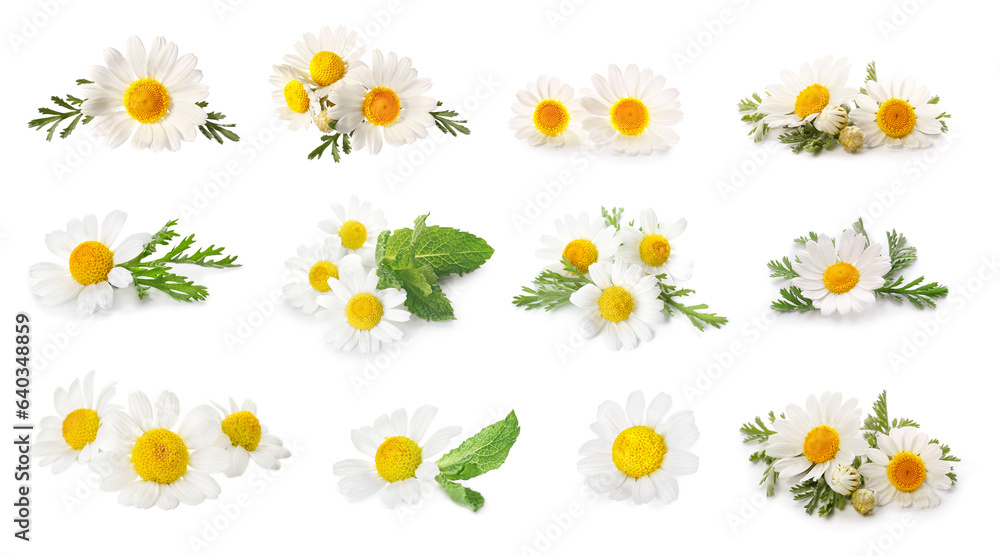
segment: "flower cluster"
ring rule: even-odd
[[[557,79],[542,76],[517,93],[517,102],[511,106],[516,115],[510,122],[510,127],[516,131],[516,136],[534,146],[545,145],[556,147],[580,145],[587,137],[596,144],[609,144],[615,152],[632,156],[663,152],[678,142],[678,135],[671,127],[682,120],[677,89],[665,89],[665,78],[649,69],[640,70],[635,64],[626,67],[624,72],[616,65],[610,65],[607,76],[596,74],[591,77],[594,90],[582,89],[580,99],[575,98],[573,88]]]
[[[216,112],[206,112],[209,88],[201,83],[202,72],[196,68],[198,59],[192,53],[178,57],[178,45],[157,36],[148,51],[141,40],[134,36],[127,43],[125,56],[113,47],[104,51],[105,66],[92,66],[86,79],[76,79],[81,95],[51,96],[55,108],[38,108],[43,117],[28,122],[29,127],[48,131],[46,140],[51,140],[60,126],[59,137],[66,138],[80,125],[92,124],[93,135],[104,136],[107,147],[118,147],[131,137],[132,148],[177,151],[183,141],[195,141],[198,131],[207,138],[222,144],[224,139],[239,141],[239,136],[230,129],[236,124],[223,124],[226,115]]]
[[[420,78],[410,59],[391,52],[385,55],[377,49],[372,52],[370,67],[361,61],[366,49],[359,44],[357,33],[338,25],[335,30],[323,26],[318,37],[309,32],[295,46],[295,53],[285,56],[283,65],[274,65],[270,83],[275,87],[272,97],[279,106],[276,111],[281,119],[288,121],[291,129],[307,128],[314,124],[322,135],[321,144],[308,155],[309,159],[320,158],[328,149],[335,162],[340,162],[341,154],[350,154],[353,148],[368,147],[371,154],[377,154],[384,143],[394,146],[406,145],[427,136],[427,129],[434,126],[444,133],[453,135],[470,133],[465,120],[456,120],[457,113],[450,110],[435,110],[443,104],[426,94],[431,88],[431,79]]]
[[[99,475],[100,489],[107,492],[119,492],[118,500],[123,505],[145,509],[155,506],[167,510],[175,508],[181,503],[192,506],[219,496],[221,487],[211,474],[222,473],[231,478],[242,475],[251,460],[264,469],[275,470],[280,468],[279,460],[289,457],[290,453],[259,419],[256,405],[247,399],[241,406],[230,398],[228,407],[202,405],[191,410],[179,424],[180,406],[177,396],[170,392],[161,393],[154,406],[144,392],[135,392],[128,397],[127,410],[111,403],[116,391],[114,383],[105,387],[94,397],[94,372],[89,372],[81,381],[75,379],[68,390],[60,388],[55,391],[54,402],[58,415],[46,417],[41,421],[38,439],[33,449],[40,459],[40,466],[51,466],[53,473],[62,473],[74,464],[87,466]]]
[[[238,267],[237,256],[223,255],[224,248],[213,245],[190,252],[195,240],[194,234],[185,237],[170,247],[168,253],[158,258],[153,257],[158,246],[166,246],[180,235],[173,229],[178,220],[170,220],[155,234],[135,233],[117,242],[127,218],[123,211],[111,211],[99,225],[94,215],[68,221],[65,231],[57,230],[46,235],[45,241],[51,252],[67,262],[63,263],[37,263],[30,268],[29,277],[33,283],[32,290],[47,305],[56,305],[76,300],[78,311],[85,314],[112,307],[116,288],[134,287],[139,299],[148,298],[150,288],[162,291],[174,299],[187,302],[204,300],[208,295],[207,287],[192,282],[173,271],[173,265],[186,264],[216,269]]]
[[[363,353],[377,352],[385,344],[401,339],[404,334],[397,324],[408,320],[411,314],[429,321],[455,319],[451,303],[438,284],[439,280],[453,274],[461,275],[477,269],[493,255],[493,249],[481,238],[457,229],[426,224],[427,214],[417,217],[413,227],[389,231],[383,211],[373,209],[371,204],[352,197],[347,207],[333,203],[333,217],[320,223],[318,228],[330,235],[319,244],[299,246],[298,255],[285,262],[293,277],[283,288],[284,294],[294,306],[329,322],[331,326],[326,339],[340,349],[350,351],[357,348]]]
[[[771,411],[766,418],[758,417],[740,428],[745,442],[763,444],[763,449],[750,455],[750,462],[766,464],[761,484],[765,486],[768,497],[773,496],[777,482],[792,482],[791,491],[795,500],[804,501],[806,513],[826,516],[851,504],[861,515],[870,515],[875,508],[896,501],[899,506],[925,508],[939,505],[939,491],[949,489],[958,481],[952,465],[960,459],[952,455],[949,447],[919,431],[917,422],[904,418],[889,419],[886,394],[884,390],[873,405],[872,412],[862,423],[857,399],[843,401],[842,394],[828,392],[819,397],[810,396],[803,407],[791,403],[780,416]]]
[[[919,148],[930,146],[929,136],[949,131],[946,121],[951,116],[937,107],[939,96],[933,96],[925,86],[915,84],[914,79],[897,74],[890,80],[879,81],[873,61],[868,66],[863,88],[855,89],[846,86],[850,67],[846,58],[834,60],[831,55],[811,63],[804,63],[798,73],[788,70],[781,73],[782,82],[766,86],[763,99],[756,93],[737,104],[745,122],[752,126],[750,133],[755,142],[763,140],[771,128],[777,127],[785,130],[778,138],[795,152],[805,151],[815,153],[841,146],[848,152],[855,153],[865,146],[870,148],[886,145],[893,147]]]
[[[541,239],[545,246],[537,254],[553,263],[534,279],[531,287],[522,287],[524,294],[514,297],[513,305],[527,309],[543,308],[547,311],[570,302],[585,311],[584,330],[588,338],[603,333],[612,349],[633,348],[641,341],[650,341],[653,335],[651,327],[677,312],[687,316],[696,329],[703,330],[708,325],[718,328],[727,323],[727,318],[705,311],[707,304],[685,305],[679,299],[695,292],[677,285],[692,276],[693,262],[679,253],[676,240],[686,228],[686,220],[660,220],[651,208],[640,212],[638,224],[622,222],[623,209],[616,208],[609,211],[603,208],[601,218],[591,220],[586,214],[569,215],[555,223],[558,236],[546,236]]]
[[[699,457],[688,451],[700,436],[691,411],[681,411],[669,414],[672,403],[671,397],[663,393],[656,394],[647,407],[641,390],[630,393],[624,409],[615,401],[605,401],[597,410],[597,421],[590,426],[597,438],[586,442],[580,450],[579,470],[585,477],[586,484],[596,492],[607,493],[612,500],[633,499],[636,504],[646,504],[655,499],[665,504],[673,502],[679,495],[677,476],[693,474],[698,469]]]
[[[914,263],[917,257],[915,247],[908,245],[904,235],[895,231],[887,232],[887,255],[883,255],[883,244],[871,242],[862,221],[859,217],[850,230],[844,230],[837,244],[828,235],[811,232],[794,240],[805,248],[792,261],[787,256],[780,260],[772,260],[767,265],[773,277],[792,281],[791,287],[780,289],[781,298],[771,303],[774,310],[784,312],[820,310],[823,316],[839,313],[843,315],[864,310],[878,299],[887,298],[899,303],[908,301],[917,308],[936,307],[936,300],[947,297],[948,288],[935,282],[925,283],[923,276],[907,282],[899,273]]]
[[[342,492],[352,501],[368,497],[381,491],[385,506],[396,508],[403,504],[415,504],[430,491],[425,486],[436,483],[456,503],[477,511],[486,503],[482,495],[458,482],[476,477],[498,468],[504,463],[520,432],[520,427],[515,413],[511,411],[504,419],[489,425],[438,459],[432,459],[447,446],[452,438],[461,433],[461,428],[456,426],[445,427],[424,438],[438,409],[426,404],[418,408],[409,420],[405,408],[377,417],[373,425],[351,431],[351,439],[356,448],[369,459],[353,459],[341,461],[334,465],[333,472],[342,477],[338,483]]]

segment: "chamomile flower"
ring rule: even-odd
[[[678,135],[670,126],[680,122],[683,116],[678,99],[677,89],[664,89],[665,79],[662,75],[654,75],[651,69],[639,70],[635,64],[627,66],[624,74],[617,65],[609,65],[608,78],[595,74],[591,79],[595,90],[582,90],[582,105],[592,115],[583,120],[583,128],[588,132],[590,140],[600,143],[609,141],[616,152],[632,156],[663,152],[678,142]]]
[[[281,438],[269,433],[267,427],[261,424],[257,416],[257,408],[255,403],[246,399],[241,406],[230,398],[228,410],[221,406],[216,406],[222,411],[221,434],[214,445],[227,451],[230,465],[223,471],[229,478],[242,475],[251,459],[260,467],[270,470],[281,469],[279,460],[290,457],[290,452],[282,446]]]
[[[781,478],[796,477],[805,473],[801,480],[807,480],[822,477],[830,485],[833,472],[839,466],[851,466],[856,456],[866,453],[867,443],[860,436],[861,412],[856,399],[842,400],[842,394],[826,392],[818,400],[814,394],[808,397],[804,409],[794,404],[789,404],[784,412],[785,417],[774,421],[775,434],[769,437],[765,450],[769,457],[778,458],[773,467]]]
[[[658,297],[660,290],[656,276],[643,275],[642,268],[636,265],[629,266],[619,257],[613,264],[597,263],[590,266],[590,278],[594,283],[585,285],[571,295],[570,302],[588,312],[584,320],[584,336],[589,339],[602,332],[606,335],[610,347],[616,351],[624,345],[628,350],[636,347],[640,341],[652,340],[650,325],[663,321],[663,302]]]
[[[835,249],[832,239],[821,233],[816,241],[807,241],[806,250],[798,253],[796,262],[792,262],[792,268],[799,276],[792,280],[792,285],[801,289],[804,297],[811,299],[824,316],[838,312],[845,315],[853,311],[859,312],[876,301],[874,291],[883,285],[885,275],[891,267],[891,262],[885,257],[880,256],[882,244],[874,243],[865,248],[865,237],[845,229]]]
[[[312,314],[318,309],[317,298],[320,294],[330,291],[329,280],[339,280],[340,273],[362,267],[362,260],[359,255],[351,254],[335,238],[331,238],[321,244],[299,246],[296,256],[286,260],[286,266],[292,273],[292,280],[283,286],[283,293],[291,302],[294,307],[300,307],[307,314]]]
[[[76,299],[78,311],[85,314],[93,313],[97,309],[111,308],[114,297],[114,289],[129,286],[133,280],[131,272],[117,265],[130,261],[140,254],[152,237],[147,233],[137,233],[129,236],[112,249],[128,217],[122,211],[113,211],[107,215],[99,227],[95,215],[88,215],[81,220],[75,219],[68,221],[66,231],[58,230],[46,235],[46,244],[52,253],[67,260],[69,264],[37,263],[30,268],[29,277],[34,280],[33,291],[47,305],[57,305]]]
[[[82,385],[78,378],[72,382],[68,391],[61,388],[55,389],[54,402],[58,416],[50,416],[42,419],[37,441],[32,448],[42,467],[51,465],[53,473],[61,473],[75,463],[88,464],[98,452],[95,442],[102,423],[102,418],[106,412],[117,408],[109,403],[115,392],[115,385],[111,384],[103,388],[95,399],[93,385],[94,371],[85,374]]]
[[[351,197],[346,208],[338,203],[330,204],[335,216],[319,223],[319,229],[338,237],[342,246],[350,252],[361,255],[364,263],[374,261],[374,247],[380,233],[386,230],[387,223],[382,210],[374,210],[369,202],[362,202],[356,197]]]
[[[329,310],[318,313],[319,317],[329,322],[332,326],[325,339],[344,351],[351,351],[357,346],[362,353],[371,353],[379,351],[383,343],[387,344],[402,338],[403,332],[393,323],[407,321],[411,314],[400,306],[406,301],[406,292],[395,288],[377,289],[379,279],[374,268],[366,275],[359,267],[349,271],[342,272],[339,280],[328,281],[331,291],[318,295],[317,304]]]
[[[512,109],[516,115],[510,122],[511,129],[515,130],[517,139],[523,139],[533,146],[546,144],[552,147],[573,146],[580,144],[586,136],[579,124],[583,118],[583,112],[578,101],[574,97],[573,88],[567,84],[562,84],[558,78],[541,76],[536,83],[529,83],[526,89],[517,92],[517,102],[512,105]]]
[[[360,60],[365,50],[363,46],[359,46],[357,33],[339,25],[333,30],[327,26],[323,26],[318,37],[311,33],[306,33],[302,40],[295,44],[295,54],[285,56],[285,62],[304,80],[314,89],[318,98],[324,98],[331,92],[341,87],[346,83],[358,79],[359,70],[366,67]]]
[[[900,507],[913,505],[919,508],[935,507],[941,502],[935,489],[949,490],[953,481],[946,475],[952,471],[951,463],[942,459],[943,453],[938,443],[929,441],[928,435],[913,427],[891,428],[889,435],[879,434],[877,438],[877,448],[869,449],[866,454],[871,461],[861,466],[859,471],[866,479],[867,487],[874,491],[879,505],[885,505],[895,500]]]
[[[372,67],[359,69],[355,82],[350,82],[330,93],[328,99],[334,106],[328,109],[328,118],[337,121],[336,131],[343,134],[353,133],[352,138],[354,148],[363,148],[366,144],[373,155],[380,151],[383,141],[393,146],[405,145],[427,136],[427,128],[435,124],[431,112],[438,103],[431,97],[423,96],[431,87],[430,79],[418,77],[410,59],[406,57],[398,59],[396,53],[389,53],[387,58],[377,49],[372,54]]]
[[[682,218],[675,223],[668,220],[658,220],[654,210],[647,208],[640,212],[640,228],[623,226],[616,235],[621,242],[616,255],[630,265],[638,265],[646,275],[666,275],[662,281],[670,286],[677,281],[684,281],[691,278],[693,270],[693,261],[678,254],[673,241],[686,229],[686,220]]]
[[[925,86],[916,84],[912,78],[897,74],[887,83],[883,84],[876,81],[868,81],[865,85],[866,93],[859,94],[854,98],[858,106],[851,113],[851,119],[863,131],[866,147],[876,147],[884,144],[893,147],[920,148],[930,146],[928,135],[940,134],[944,130],[941,122],[937,117],[943,112],[936,105],[930,103],[931,93]]]
[[[91,461],[91,469],[100,474],[100,489],[109,492],[120,491],[118,503],[143,509],[156,506],[162,509],[173,509],[181,503],[194,506],[207,499],[216,499],[221,491],[218,483],[209,474],[224,471],[230,464],[229,454],[224,449],[212,446],[222,433],[218,411],[206,405],[198,406],[187,415],[176,431],[172,430],[179,416],[179,400],[172,392],[162,392],[154,409],[145,393],[137,392],[128,397],[128,411],[111,411],[106,414],[98,433],[97,444],[102,451]]]
[[[698,468],[699,458],[688,450],[700,436],[691,411],[680,411],[668,416],[672,401],[669,395],[660,393],[646,406],[643,394],[638,390],[629,395],[625,409],[613,401],[606,401],[598,408],[597,421],[590,426],[598,438],[586,442],[580,450],[581,458],[578,467],[588,485],[596,491],[609,494],[612,500],[633,499],[636,504],[644,504],[656,499],[667,505],[677,499],[679,491],[676,476],[693,474]]]
[[[437,411],[434,406],[425,405],[415,411],[412,420],[408,421],[405,409],[397,410],[390,415],[383,415],[376,419],[373,427],[366,426],[351,432],[351,439],[356,448],[371,460],[354,459],[341,461],[334,465],[333,472],[342,478],[338,484],[340,489],[352,501],[365,498],[381,491],[384,503],[391,508],[397,508],[401,503],[414,504],[420,500],[422,492],[421,483],[432,483],[440,471],[432,458],[446,447],[450,440],[462,431],[459,427],[451,426],[443,428],[430,435],[421,446],[422,441]]]
[[[765,115],[763,122],[772,127],[797,127],[814,120],[829,105],[838,106],[851,99],[857,91],[846,86],[850,66],[846,57],[834,60],[832,56],[827,56],[812,63],[803,63],[798,74],[788,69],[781,73],[782,82],[766,86],[767,95],[760,103],[758,111]]]
[[[287,66],[274,65],[273,68],[274,72],[269,81],[276,88],[272,93],[272,99],[280,105],[275,111],[281,119],[289,122],[289,129],[296,130],[311,125],[320,109],[319,99],[315,93],[293,69]]]
[[[132,37],[127,44],[125,57],[115,48],[106,49],[104,55],[106,66],[92,66],[88,76],[93,83],[83,85],[82,90],[87,97],[81,108],[83,115],[94,118],[93,135],[106,136],[106,145],[116,148],[131,136],[133,148],[159,151],[165,148],[171,151],[179,150],[182,141],[194,141],[198,133],[197,128],[206,122],[207,114],[197,103],[207,98],[210,89],[201,83],[202,73],[196,69],[197,59],[192,53],[177,58],[178,48],[176,44],[157,36],[148,52],[139,37]]]
[[[536,251],[539,257],[557,263],[551,268],[561,271],[565,270],[561,262],[564,257],[582,273],[587,274],[591,266],[599,262],[611,262],[616,249],[621,244],[615,237],[615,227],[606,224],[603,218],[590,219],[586,213],[582,213],[578,216],[568,215],[555,221],[557,236],[543,236],[541,240],[545,247]]]

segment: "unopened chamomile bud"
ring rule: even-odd
[[[843,107],[834,104],[830,104],[823,109],[816,117],[813,122],[814,126],[820,131],[834,136],[846,127],[848,120],[848,116],[847,112]]]
[[[834,492],[846,496],[854,492],[858,487],[860,483],[860,477],[858,471],[852,467],[847,465],[840,465],[833,470],[830,477],[829,485]]]
[[[850,126],[843,129],[840,133],[839,138],[839,142],[848,153],[856,153],[863,147],[864,141],[864,134],[857,126]]]
[[[857,489],[851,497],[851,503],[855,510],[862,515],[870,515],[873,511],[876,504],[876,497],[874,492],[869,489]]]

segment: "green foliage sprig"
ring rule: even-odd
[[[148,296],[151,289],[162,291],[175,300],[190,302],[204,300],[210,294],[205,286],[194,283],[186,277],[174,272],[173,265],[184,264],[216,269],[231,268],[242,266],[236,263],[237,256],[223,254],[225,248],[212,245],[191,251],[195,241],[195,235],[191,234],[183,238],[171,247],[167,253],[157,258],[151,258],[159,247],[165,247],[181,235],[173,229],[177,223],[176,219],[168,222],[155,234],[145,246],[141,254],[135,258],[120,265],[132,274],[134,286],[140,300]]]
[[[457,482],[477,477],[502,466],[520,433],[520,428],[515,412],[511,411],[504,419],[486,427],[440,458],[436,463],[441,473],[435,479],[454,502],[476,511],[482,508],[485,502],[484,497],[478,492]]]

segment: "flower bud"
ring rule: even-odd
[[[840,465],[832,471],[829,482],[829,486],[837,493],[845,496],[849,495],[856,490],[860,483],[860,479],[858,471],[850,466],[844,465]]]
[[[325,109],[317,114],[315,118],[315,123],[320,132],[325,133],[332,133],[333,129],[329,125],[331,121],[327,114],[327,110]]]
[[[848,115],[845,109],[839,105],[829,104],[816,117],[813,122],[814,126],[820,131],[834,136],[846,127],[848,119]]]
[[[850,126],[843,129],[840,133],[839,138],[839,142],[848,153],[854,153],[858,151],[863,147],[864,141],[864,134],[857,126]]]
[[[876,504],[876,499],[875,494],[872,490],[866,489],[857,489],[851,497],[851,502],[856,511],[862,515],[870,515],[872,512]]]

